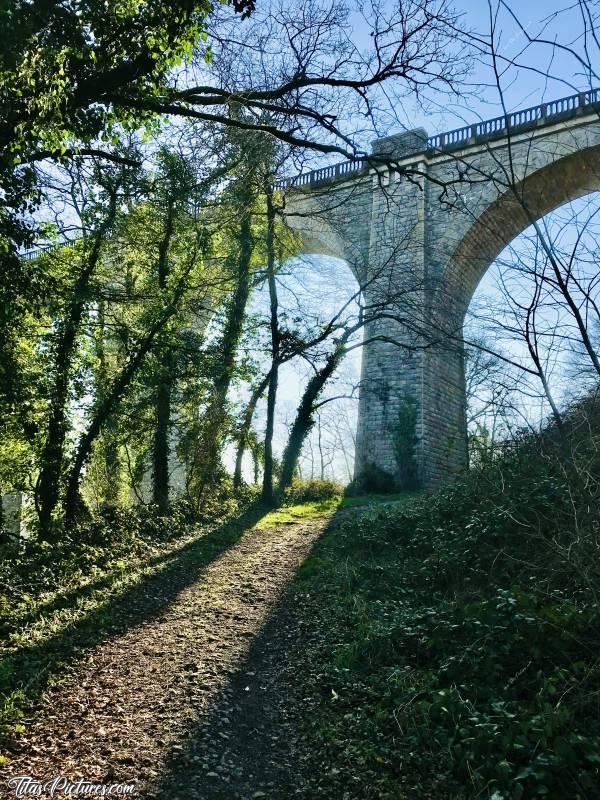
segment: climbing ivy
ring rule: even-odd
[[[419,483],[418,467],[416,455],[418,406],[416,400],[409,396],[405,396],[401,401],[396,422],[393,431],[392,442],[393,440],[394,453],[398,467],[398,482],[401,489],[413,489],[418,487]]]

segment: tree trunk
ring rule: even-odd
[[[197,494],[200,499],[206,487],[214,477],[219,461],[226,416],[226,400],[233,376],[238,345],[241,338],[247,303],[250,295],[250,274],[251,258],[254,244],[251,227],[251,212],[249,202],[243,213],[239,232],[240,249],[235,289],[228,308],[225,326],[218,351],[220,356],[213,384],[212,396],[204,415],[205,423],[194,465],[197,470]]]
[[[315,402],[326,383],[342,361],[346,353],[345,345],[350,335],[348,330],[337,342],[333,351],[328,357],[324,365],[309,381],[299,405],[283,456],[280,478],[278,488],[278,495],[282,495],[285,490],[291,483],[297,467],[299,457],[306,437],[314,423]]]
[[[264,469],[263,474],[262,501],[267,504],[273,504],[274,500],[273,485],[273,453],[272,448],[278,379],[281,337],[279,328],[277,287],[275,275],[275,249],[274,245],[275,225],[275,209],[273,203],[273,186],[269,186],[266,194],[267,204],[267,268],[270,304],[271,359],[272,363],[268,386],[266,427],[264,445]]]
[[[323,448],[322,439],[322,433],[321,420],[320,414],[317,421],[318,429],[318,444],[320,463],[320,480],[324,482],[325,476],[325,468]]]
[[[156,391],[155,404],[155,428],[153,440],[153,501],[162,513],[168,511],[169,501],[169,433],[171,409],[172,377],[170,370],[170,364],[165,364],[164,372]]]
[[[98,436],[102,427],[113,412],[116,405],[121,399],[144,360],[152,348],[155,338],[177,311],[179,302],[185,290],[187,278],[192,266],[192,262],[180,280],[169,304],[161,316],[153,325],[136,352],[113,382],[103,401],[99,403],[87,429],[80,438],[67,482],[64,505],[65,525],[73,524],[76,518],[79,499],[79,485],[83,468],[91,452],[92,445]]]
[[[576,301],[569,289],[561,271],[560,266],[552,249],[546,239],[538,221],[534,220],[533,225],[537,235],[552,267],[556,280],[561,292],[567,303],[575,319],[584,346],[597,373],[600,375],[600,361],[590,338],[586,322]],[[556,419],[556,415],[553,405],[552,409]]]
[[[68,395],[70,378],[76,349],[76,344],[85,307],[90,280],[99,260],[102,242],[114,219],[116,207],[113,197],[107,218],[96,234],[90,254],[74,285],[71,301],[57,332],[57,342],[55,360],[55,371],[46,438],[40,458],[40,470],[35,489],[39,519],[44,538],[51,538],[51,526],[53,513],[58,503],[68,423]]]
[[[173,359],[168,346],[161,346],[160,342],[157,349],[157,360],[159,372],[159,378],[154,401],[155,413],[155,428],[153,440],[153,500],[163,514],[168,510],[169,500],[169,434],[171,410],[171,399],[173,384]],[[165,290],[169,271],[168,256],[169,246],[173,235],[174,221],[174,204],[172,200],[168,206],[164,234],[160,243],[157,266],[159,290],[162,294]]]
[[[538,346],[538,336],[536,326],[536,313],[538,306],[540,293],[542,288],[542,283],[537,281],[536,275],[536,289],[534,296],[526,314],[524,333],[527,347],[531,358],[537,370],[539,379],[550,407],[559,432],[563,431],[563,424],[562,417],[553,396],[547,377],[546,373],[539,355]]]
[[[235,466],[233,482],[234,489],[240,488],[242,483],[242,467],[243,457],[247,448],[249,435],[252,421],[257,405],[265,390],[269,381],[270,373],[267,373],[253,392],[244,413],[242,420],[236,453]]]
[[[105,501],[110,505],[116,505],[119,496],[120,486],[119,476],[120,466],[119,450],[114,422],[108,420],[102,431],[104,449],[103,458],[104,475],[106,480],[105,493]],[[105,394],[108,383],[108,368],[105,344],[106,340],[105,305],[102,299],[98,305],[97,319],[96,352],[98,363],[95,385],[95,396],[100,403]]]

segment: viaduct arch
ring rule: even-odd
[[[600,90],[593,90],[430,138],[422,128],[374,142],[371,158],[328,167],[282,182],[288,224],[301,235],[304,253],[333,255],[346,260],[363,289],[365,307],[371,314],[365,328],[357,434],[355,475],[360,478],[374,466],[400,479],[402,471],[394,441],[401,406],[408,397],[417,405],[416,454],[420,481],[427,487],[441,486],[467,465],[465,382],[461,334],[464,316],[480,278],[504,247],[533,222],[564,203],[600,189]]]

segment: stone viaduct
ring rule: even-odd
[[[287,223],[300,234],[304,253],[335,256],[346,261],[362,289],[365,320],[355,471],[358,478],[374,465],[399,479],[403,465],[398,463],[395,441],[401,407],[409,397],[417,411],[415,455],[421,484],[432,487],[442,484],[467,464],[464,368],[461,335],[464,316],[480,278],[506,245],[533,222],[564,203],[600,188],[600,90],[593,90],[429,138],[422,128],[375,141],[370,156],[303,174],[278,184],[284,190]]]

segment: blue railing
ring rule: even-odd
[[[62,241],[40,246],[24,252],[20,254],[20,259],[27,261],[37,258],[46,252],[48,252],[58,247],[63,247],[70,244],[75,244],[77,240],[81,239],[82,234],[76,232],[74,235],[72,234],[70,239],[65,239]]]
[[[276,188],[280,189],[284,189],[290,186],[302,186],[325,182],[337,178],[344,177],[350,174],[364,170],[368,162],[358,159],[356,160],[340,162],[336,164],[311,171],[312,172],[302,173],[292,178],[281,179],[276,182]]]

